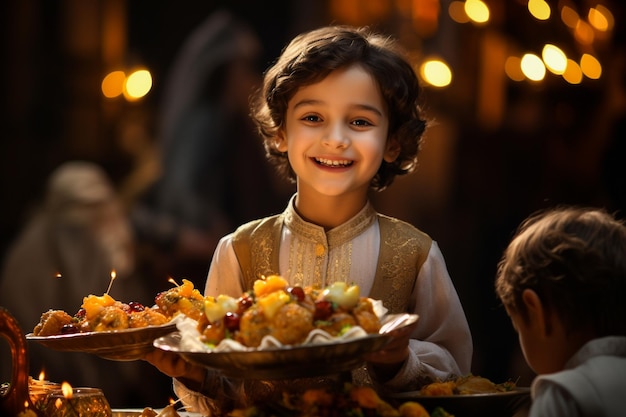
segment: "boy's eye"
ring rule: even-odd
[[[352,120],[352,124],[356,126],[363,126],[363,127],[372,125],[373,124],[368,121],[363,119],[357,119],[353,121]]]
[[[307,115],[303,117],[300,119],[304,121],[315,122],[320,121],[320,117],[316,115]]]

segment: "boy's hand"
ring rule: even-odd
[[[369,354],[365,356],[368,366],[372,367],[376,374],[383,380],[391,379],[399,371],[409,354],[409,342],[411,335],[418,322],[412,324],[390,332],[391,339],[383,349]]]
[[[192,364],[186,361],[179,355],[173,352],[169,352],[158,349],[154,349],[149,353],[145,355],[143,359],[150,363],[163,373],[173,378],[182,379],[188,387],[193,389],[192,385],[201,386],[206,374],[205,369]]]

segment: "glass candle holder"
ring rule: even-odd
[[[85,416],[94,417],[112,417],[112,412],[109,404],[101,390],[96,388],[74,388],[71,396],[65,394],[61,391],[54,391],[48,396],[45,414],[49,417],[81,417]]]
[[[45,411],[47,404],[47,400],[49,395],[54,392],[61,390],[61,384],[43,380],[36,380],[32,378],[29,378],[29,395],[31,402],[37,411],[38,410]]]

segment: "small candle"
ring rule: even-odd
[[[83,416],[98,417],[112,417],[112,412],[110,406],[103,393],[100,389],[94,388],[77,388],[73,389],[68,383],[64,382],[61,389],[51,393],[48,398],[46,410],[46,415],[50,417],[79,417]]]

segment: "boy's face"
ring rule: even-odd
[[[362,67],[355,65],[333,71],[320,82],[300,88],[289,102],[282,136],[277,143],[277,148],[283,152],[287,151],[290,163],[298,178],[298,192],[311,192],[326,196],[340,196],[354,192],[367,193],[371,179],[375,176],[383,160],[393,161],[398,154],[387,141],[389,120],[386,107],[376,82]]]

